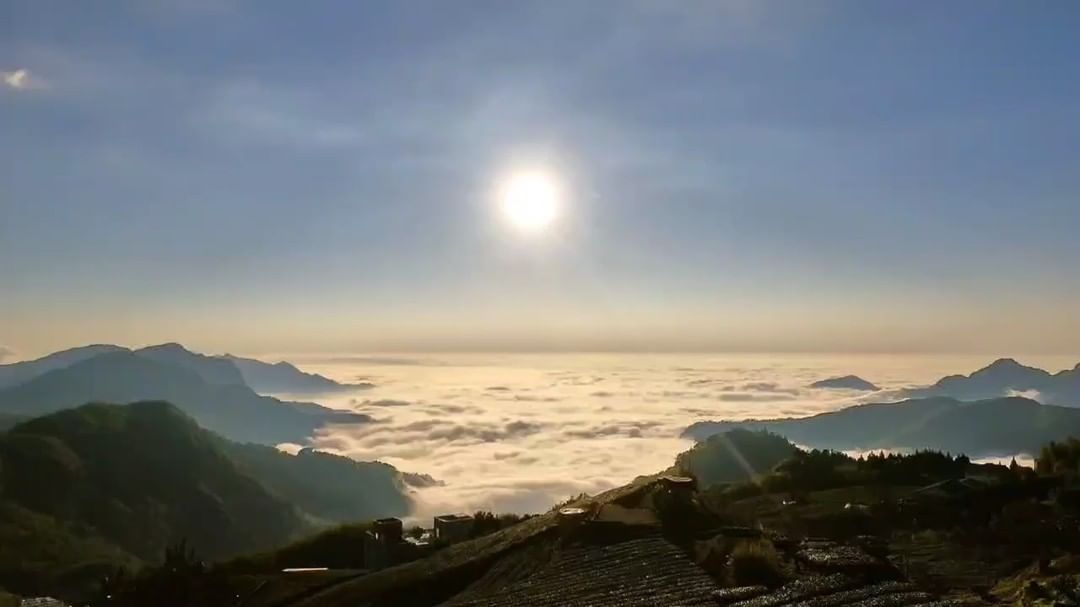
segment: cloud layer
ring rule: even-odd
[[[892,389],[928,382],[950,366],[930,365],[913,369],[890,359],[847,358],[782,359],[757,357],[728,358],[704,356],[456,355],[429,361],[369,358],[310,361],[306,368],[339,378],[367,377],[378,387],[324,403],[365,413],[378,420],[371,425],[323,428],[311,441],[312,446],[364,460],[381,459],[405,471],[427,473],[446,484],[418,491],[418,519],[442,512],[485,509],[537,513],[574,494],[599,492],[667,467],[690,443],[677,437],[684,427],[697,420],[807,415],[835,409],[871,396],[805,387],[816,379],[855,372]]]

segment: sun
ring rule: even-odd
[[[561,209],[561,193],[556,180],[549,174],[537,171],[512,173],[502,185],[499,194],[499,200],[503,213],[510,224],[524,232],[536,233],[545,231],[557,220]]]

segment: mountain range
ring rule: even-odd
[[[952,375],[942,378],[930,386],[905,390],[904,395],[910,398],[921,398],[942,396],[962,400],[980,400],[1005,396],[1026,396],[1045,404],[1080,407],[1080,363],[1071,369],[1054,373],[1021,364],[1010,358],[1001,358],[969,375]]]
[[[811,447],[844,450],[895,449],[931,449],[965,454],[974,457],[1037,452],[1042,444],[1080,434],[1080,408],[1045,405],[1023,397],[1008,397],[967,402],[952,398],[936,397],[891,403],[865,404],[803,418],[733,421],[708,421],[694,423],[683,432],[683,437],[701,441],[713,435],[739,428],[769,431],[783,436],[795,443]]]
[[[291,366],[272,365],[248,359],[208,356],[192,352],[177,344],[165,344],[137,350],[99,345],[64,351],[33,361],[0,366],[0,377],[8,386],[0,389],[0,416],[36,416],[93,402],[125,403],[144,400],[162,400],[172,403],[193,417],[204,427],[235,440],[271,444],[303,441],[316,429],[328,424],[363,423],[371,421],[371,417],[353,412],[330,409],[314,403],[283,401],[273,397],[260,395],[248,382],[263,387],[291,387],[299,393],[317,383],[346,387],[319,376],[303,373]]]
[[[1045,443],[1080,433],[1080,366],[1055,373],[1023,365],[1013,359],[1003,358],[970,374],[946,376],[932,385],[898,391],[903,401],[862,404],[805,418],[783,418],[734,421],[705,421],[694,423],[683,432],[683,436],[702,441],[713,435],[737,428],[764,429],[781,435],[797,443],[812,447],[845,450],[876,449],[929,449],[962,452],[972,456],[1007,455],[1036,452]],[[844,376],[813,383],[814,388],[877,389],[857,376]]]
[[[35,360],[0,365],[0,388],[11,387],[31,380],[50,371],[61,369],[103,354],[128,352],[160,362],[183,365],[196,372],[208,383],[222,385],[244,384],[259,394],[287,393],[292,394],[315,394],[369,387],[371,384],[343,384],[317,374],[303,372],[288,362],[268,363],[254,359],[230,355],[212,356],[195,353],[176,343],[167,343],[138,349],[132,349],[116,345],[100,344],[78,347],[53,353]]]
[[[349,459],[307,450],[293,456],[269,447],[236,443],[209,432],[177,408],[164,402],[142,402],[129,405],[88,405],[25,421],[0,436],[0,586],[27,592],[87,583],[118,565],[157,561],[166,547],[182,540],[204,557],[222,557],[281,544],[320,524],[404,515],[411,507],[402,475],[386,464],[355,462]]]

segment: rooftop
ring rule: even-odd
[[[434,517],[436,521],[445,522],[452,522],[457,521],[472,520],[472,516],[465,514],[446,514]]]
[[[527,576],[499,588],[486,588],[481,592],[473,593],[468,590],[444,603],[444,607],[515,607],[523,605],[534,607],[562,607],[566,605],[588,605],[592,607],[625,607],[641,605],[677,605],[681,607],[716,606],[712,595],[720,588],[678,548],[655,534],[645,537],[603,544],[584,543],[570,546],[555,553],[550,561]]]

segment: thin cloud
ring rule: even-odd
[[[11,71],[0,72],[0,79],[6,87],[18,91],[23,91],[35,89],[40,89],[45,87],[44,81],[37,76],[31,73],[29,69],[22,68]]]
[[[1025,398],[1039,402],[1044,402],[1042,393],[1038,390],[1033,389],[1025,390],[1019,390],[1011,389],[1007,391],[1006,395],[1010,397],[1020,397]]]
[[[6,346],[0,345],[0,363],[3,363],[11,359],[15,358],[16,352]]]

